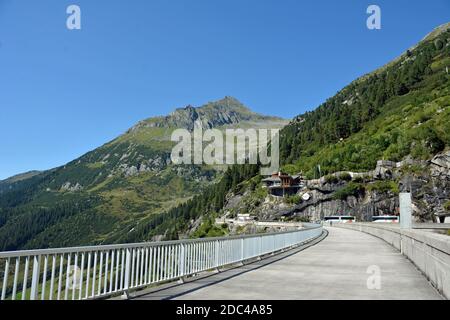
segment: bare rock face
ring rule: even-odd
[[[448,214],[443,205],[450,199],[450,151],[448,151],[437,155],[430,161],[429,170],[429,177],[427,177],[427,183],[422,186],[416,196],[419,200],[418,203],[421,212],[426,212],[429,216],[433,216],[438,219]]]
[[[341,215],[350,215],[354,216],[361,221],[370,221],[373,216],[382,215],[390,215],[396,213],[398,206],[398,198],[392,192],[380,193],[375,191],[367,192],[358,196],[348,196],[345,200],[335,199],[332,193],[324,192],[317,189],[308,192],[312,197],[308,200],[296,206],[292,213],[297,216],[308,217],[313,220],[318,220],[322,219],[326,216]]]
[[[391,179],[393,174],[393,168],[391,167],[377,165],[377,166],[374,172],[374,177],[375,175],[376,179],[382,180]]]
[[[283,119],[265,116],[252,112],[236,99],[232,97],[226,97],[218,101],[211,102],[201,107],[196,108],[190,105],[183,108],[178,108],[168,116],[155,118],[140,122],[129,131],[133,132],[146,127],[161,128],[168,127],[183,128],[192,131],[196,128],[209,129],[226,125],[235,125],[245,121],[265,121],[274,120],[279,122]]]
[[[450,151],[448,151],[448,152],[436,155],[431,161],[430,167],[431,175],[434,177],[439,177],[448,179],[450,176]]]
[[[74,184],[71,183],[71,182],[67,182],[63,184],[60,189],[61,191],[74,192],[78,192],[83,190],[83,186],[78,183]]]

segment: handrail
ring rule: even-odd
[[[226,237],[155,242],[52,249],[0,252],[0,291],[0,300],[12,299],[35,300],[72,300],[95,299],[127,292],[163,282],[171,281],[271,253],[313,240],[322,234],[322,226],[307,224],[305,229],[275,233]]]
[[[65,248],[43,249],[8,251],[0,252],[0,258],[15,257],[22,257],[41,254],[54,254],[75,252],[86,252],[98,250],[119,249],[123,249],[137,247],[157,246],[165,244],[166,245],[184,243],[205,242],[213,240],[229,240],[245,238],[253,238],[256,234],[247,234],[245,235],[241,235],[207,238],[189,239],[154,242],[145,242],[121,244],[103,245],[91,246],[69,247]],[[256,236],[268,236],[276,234],[285,234],[297,232],[299,230],[284,231],[258,234]],[[301,230],[320,228],[320,225],[309,223],[304,223],[302,224],[307,227]]]

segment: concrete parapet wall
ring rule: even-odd
[[[450,236],[438,234],[429,231],[415,230],[404,230],[399,228],[399,226],[384,225],[380,225],[368,223],[355,223],[351,224],[345,224],[339,225],[336,227],[351,229],[367,233],[377,237],[387,242],[397,249],[415,264],[444,297],[450,300]]]

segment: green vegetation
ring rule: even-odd
[[[337,183],[341,181],[351,181],[352,179],[351,175],[349,173],[345,172],[346,173],[341,173],[336,175],[332,174],[326,175],[325,178],[325,182],[330,184]]]
[[[450,201],[447,201],[444,205],[444,209],[447,211],[450,211]]]
[[[399,191],[398,185],[396,182],[392,181],[377,181],[375,182],[367,185],[366,188],[369,191],[375,191],[380,193],[384,193],[391,192],[398,195]]]
[[[331,184],[339,182],[339,180],[336,176],[332,175],[329,175],[325,176],[325,182]]]
[[[219,237],[224,236],[228,234],[228,226],[225,224],[220,226],[220,227],[215,225],[213,219],[211,218],[206,218],[198,229],[192,234],[191,238],[198,238]]]
[[[351,182],[342,188],[338,190],[333,194],[333,198],[337,200],[345,200],[350,196],[354,196],[356,197],[361,194],[365,191],[363,184]]]
[[[338,178],[343,181],[351,181],[352,179],[351,175],[348,173],[343,173],[339,174]]]
[[[3,209],[0,212],[2,218],[0,222],[1,229],[0,238],[0,251],[6,251],[13,250],[17,248],[27,248],[26,244],[47,228],[82,212],[88,212],[98,202],[98,198],[87,198],[85,199],[68,199],[60,202],[50,207],[45,207],[33,205],[25,205],[17,208]],[[36,240],[37,244],[41,248],[45,248],[49,246],[49,242]],[[67,234],[60,234],[58,237],[67,238]]]
[[[104,165],[104,163],[100,162],[96,162],[94,163],[88,163],[86,166],[91,169],[98,169],[103,167]]]
[[[400,171],[402,174],[403,175],[409,174],[414,175],[418,175],[423,174],[425,169],[423,166],[417,165],[409,165],[401,168]]]
[[[302,203],[302,200],[300,196],[298,195],[293,195],[284,198],[285,203],[295,205]]]
[[[362,176],[358,176],[353,179],[354,182],[357,183],[363,183],[367,182],[372,179],[372,177],[368,175],[364,175]]]

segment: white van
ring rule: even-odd
[[[372,222],[377,223],[399,223],[399,216],[381,215],[383,216],[373,216],[372,218]]]
[[[324,222],[329,224],[336,223],[351,223],[356,222],[356,218],[353,216],[326,216],[328,217],[324,217]]]

